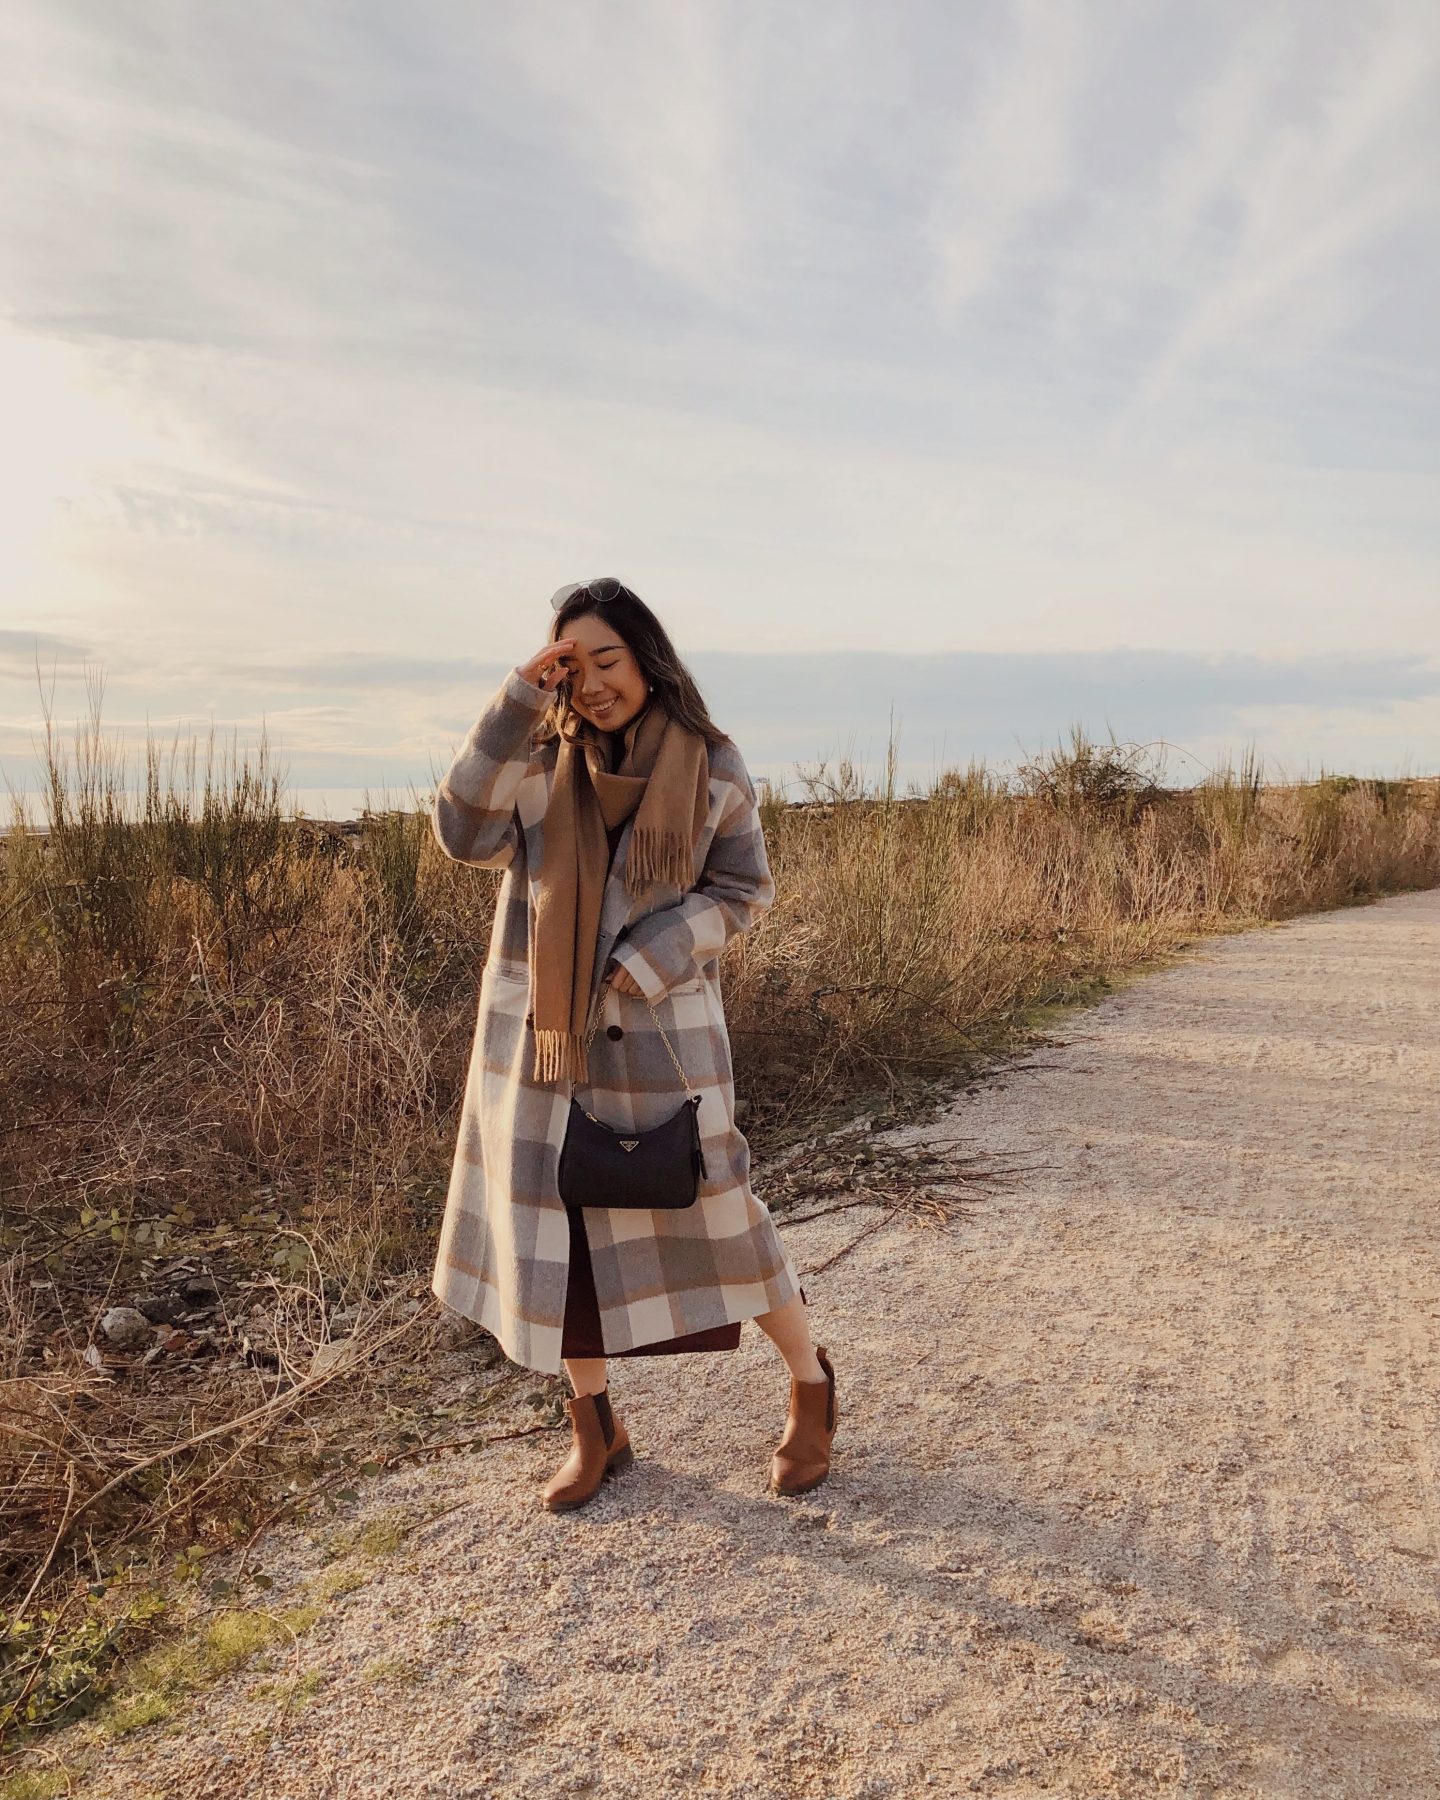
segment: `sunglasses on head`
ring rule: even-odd
[[[615,577],[602,577],[583,582],[565,584],[554,592],[551,599],[552,609],[558,614],[573,598],[580,597],[600,603],[613,601],[626,591],[623,584]]]

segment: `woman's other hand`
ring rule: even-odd
[[[612,964],[609,973],[610,984],[613,989],[630,996],[644,998],[643,990],[630,972],[618,964]]]
[[[548,644],[532,658],[518,666],[517,671],[523,678],[547,691],[553,691],[560,679],[569,672],[563,660],[574,647],[576,640],[567,638]]]

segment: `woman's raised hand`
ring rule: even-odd
[[[553,691],[561,676],[568,672],[564,667],[562,659],[575,647],[576,639],[562,639],[548,644],[532,658],[518,666],[517,672],[525,679],[547,691]]]

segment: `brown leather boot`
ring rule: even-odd
[[[816,1356],[827,1377],[823,1382],[804,1382],[792,1377],[789,1413],[782,1441],[772,1456],[770,1483],[772,1493],[789,1495],[808,1491],[823,1482],[829,1474],[831,1447],[838,1416],[835,1389],[835,1373],[825,1348],[816,1345]]]
[[[626,1429],[611,1409],[607,1388],[596,1394],[574,1396],[565,1403],[572,1423],[572,1443],[568,1455],[540,1493],[542,1508],[553,1511],[570,1510],[582,1506],[594,1497],[605,1479],[633,1463],[634,1455]]]

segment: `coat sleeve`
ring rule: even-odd
[[[450,858],[481,868],[503,869],[513,858],[520,833],[515,807],[518,791],[531,763],[529,737],[552,696],[513,669],[477,720],[436,791],[431,816],[432,829],[440,846]]]
[[[738,780],[732,776],[728,801],[718,822],[697,884],[676,903],[647,915],[630,925],[611,953],[614,961],[631,973],[647,999],[658,1000],[666,990],[695,975],[701,965],[717,957],[734,935],[752,929],[773,903],[776,891],[769,864],[755,791],[747,772],[740,770]]]

